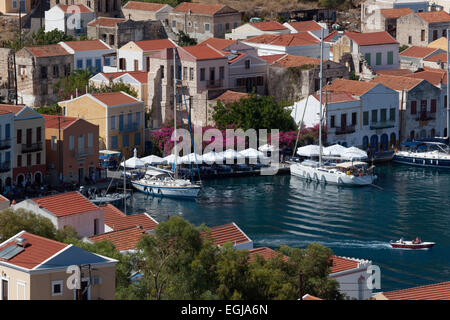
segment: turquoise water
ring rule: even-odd
[[[291,175],[226,179],[206,181],[197,201],[185,201],[147,197],[140,192],[133,195],[132,208],[128,208],[128,213],[148,212],[159,221],[166,220],[168,215],[180,215],[196,225],[205,222],[209,227],[234,221],[254,242],[255,247],[262,246],[277,248],[283,243],[293,247],[304,247],[311,242],[319,242],[329,247],[338,255],[368,259],[381,268],[381,290],[386,291],[450,280],[450,171],[439,171],[392,164],[379,166],[374,170],[379,177],[376,183],[379,187],[348,188],[308,183]],[[418,251],[391,249],[388,241],[402,237],[408,240],[419,236],[425,241],[433,241],[438,244],[431,250]]]

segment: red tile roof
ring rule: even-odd
[[[367,92],[376,86],[377,84],[372,82],[368,82],[352,80],[342,79],[336,79],[329,85],[325,86],[324,91],[339,92],[347,92],[353,95],[360,96]]]
[[[386,44],[396,44],[398,43],[395,38],[393,38],[389,33],[382,31],[384,32],[356,33],[358,32],[345,32],[345,35],[358,44],[358,45],[363,46],[381,45]]]
[[[439,49],[420,46],[412,46],[399,53],[400,56],[410,57],[417,58],[424,58],[428,56]]]
[[[74,191],[38,198],[33,198],[30,200],[34,201],[41,209],[41,207],[46,210],[58,217],[61,217],[70,215],[99,210],[99,208],[78,192]]]
[[[425,58],[425,61],[438,62],[438,61],[447,63],[446,62],[447,60],[447,54],[446,52],[443,52],[436,54],[430,57]]]
[[[256,259],[256,255],[260,255],[264,260],[268,260],[268,259],[277,257],[279,253],[267,247],[263,247],[259,248],[249,249],[249,262],[253,261]],[[288,257],[283,255],[282,259],[285,261],[288,261]]]
[[[449,282],[445,282],[405,289],[382,293],[387,299],[392,300],[450,300],[450,280]]]
[[[215,245],[221,246],[227,242],[231,242],[234,244],[239,244],[246,243],[251,241],[237,226],[235,223],[231,223],[219,226],[211,227],[209,236],[206,232],[201,232],[201,236],[207,239],[212,239]]]
[[[45,128],[49,128],[58,129],[58,128],[65,129],[76,121],[80,118],[63,116],[53,115],[49,115],[43,114],[43,116],[45,120]],[[58,118],[60,118],[59,122]]]
[[[247,93],[231,91],[232,90],[227,90],[219,96],[216,98],[212,100],[216,101],[220,101],[219,100],[226,104],[229,104],[235,102],[239,102],[241,98],[245,99],[249,97],[249,94]]]
[[[158,223],[145,213],[139,214],[127,215],[121,211],[111,204],[107,204],[99,207],[105,212],[105,224],[114,230],[119,230],[135,226],[141,226],[145,230],[151,230],[155,228]]]
[[[302,56],[286,55],[274,63],[275,66],[278,66],[286,68],[297,67],[305,66],[309,65],[314,66],[320,65],[320,59],[318,58],[314,58]]]
[[[67,247],[68,247],[68,244],[63,243],[52,240],[26,232],[16,235],[26,239],[26,245],[23,251],[15,256],[8,260],[2,259],[0,257],[0,262],[5,262],[21,267],[28,269],[32,269],[56,254]],[[10,241],[5,243],[0,248],[1,251],[11,245],[15,244],[14,240],[16,237]]]
[[[341,32],[334,30],[336,31],[331,32],[328,36],[324,37],[324,42],[331,42],[333,43],[338,40],[339,37],[340,39],[340,36],[344,35],[344,32],[339,33]],[[336,36],[337,38],[337,39],[335,38]]]
[[[258,43],[268,44],[282,46],[293,46],[312,45],[316,45],[320,41],[310,34],[306,32],[291,34],[278,35],[274,35],[268,34],[258,36],[243,40],[243,42]]]
[[[119,77],[125,75],[123,74],[128,74],[134,78],[141,83],[147,83],[148,81],[148,72],[146,71],[127,71],[123,72],[112,72],[106,73],[102,72],[101,74],[109,80],[110,79],[114,80]]]
[[[207,44],[208,45],[199,45],[182,47],[183,50],[187,51],[187,52],[198,60],[222,59],[226,58],[225,54],[224,54]]]
[[[260,56],[260,58],[264,59],[267,63],[271,65],[273,64],[280,59],[287,55],[288,54],[276,54],[274,55]]]
[[[404,75],[407,77],[422,79],[427,81],[435,85],[446,84],[447,82],[446,72],[440,69],[433,69],[429,68],[425,69],[424,67],[425,71],[418,72],[408,75]]]
[[[69,5],[57,4],[59,5],[55,5],[60,8],[66,13],[75,13],[77,9],[78,10],[80,10],[77,12],[84,13],[89,13],[93,12],[93,10],[83,4],[73,5]],[[70,8],[70,12],[69,10]]]
[[[81,41],[68,41],[62,42],[71,48],[75,51],[80,51],[101,50],[105,50],[110,49],[106,44],[99,40],[85,40]]]
[[[331,104],[334,103],[338,103],[352,101],[356,101],[357,99],[353,97],[350,93],[346,92],[325,92],[322,96],[322,104],[324,105],[327,103]],[[320,101],[320,96],[316,94],[315,93],[314,98],[318,101]]]
[[[373,79],[372,81],[376,83],[380,83],[387,87],[392,89],[395,90],[404,90],[408,91],[412,89],[423,81],[425,80],[419,79],[409,77],[401,76],[383,75],[379,75],[379,76]]]
[[[410,70],[406,69],[391,69],[389,70],[379,70],[376,71],[375,70],[376,74],[383,75],[392,75],[403,76],[408,75],[413,73]]]
[[[38,57],[53,57],[67,55],[71,55],[70,53],[66,51],[63,47],[58,44],[55,44],[51,45],[36,46],[30,47],[25,47],[23,48],[30,52],[33,56]]]
[[[149,40],[135,41],[134,43],[140,48],[144,51],[151,51],[172,48],[176,47],[176,46],[173,42],[168,39],[159,39],[155,40]]]
[[[7,113],[11,112],[15,114],[15,115],[24,109],[26,107],[23,105],[14,105],[4,104],[0,104],[0,110],[6,113]]]
[[[207,44],[214,48],[218,50],[223,50],[230,45],[236,42],[236,40],[232,40],[217,38],[211,37],[213,38],[209,38],[198,44],[201,45],[205,45]]]
[[[136,226],[132,226],[127,228],[106,233],[90,237],[89,240],[96,242],[107,240],[113,243],[116,249],[120,251],[132,250],[135,249],[137,244],[145,233],[145,230]]]
[[[213,15],[224,8],[228,6],[224,5],[218,4],[203,4],[197,3],[183,2],[173,9],[173,12],[179,12],[188,13],[189,11],[193,14],[200,14]],[[232,10],[237,12],[236,10],[232,9]]]
[[[332,259],[331,274],[343,271],[354,269],[358,267],[358,263],[359,262],[354,259],[347,258],[336,256],[332,256]]]
[[[391,9],[381,9],[380,12],[385,18],[390,19],[394,19],[399,18],[406,15],[414,13],[414,11],[409,8],[393,8]]]
[[[322,27],[315,21],[311,20],[309,21],[289,22],[288,23],[289,25],[299,32],[303,32],[321,30]]]
[[[262,22],[248,23],[252,26],[262,31],[270,31],[285,30],[289,29],[280,23],[276,21],[265,21],[267,22]]]
[[[131,10],[139,10],[144,11],[155,12],[161,9],[167,5],[168,4],[158,3],[143,2],[137,1],[128,1],[123,7],[123,8]]]
[[[429,23],[433,23],[450,22],[450,14],[446,12],[443,10],[439,11],[419,12],[415,14],[423,20]]]
[[[128,104],[136,103],[141,101],[123,92],[109,92],[107,93],[99,93],[91,94],[91,97],[92,96],[108,106],[112,106]]]
[[[89,23],[88,22],[88,26],[94,26],[111,27],[115,27],[117,24],[118,23],[126,21],[125,19],[121,18],[115,18],[103,17],[99,17]]]

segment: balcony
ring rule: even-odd
[[[140,124],[138,123],[131,123],[133,124],[128,124],[128,125],[123,127],[119,127],[119,133],[123,133],[132,132],[139,130]]]
[[[27,144],[22,144],[22,148],[21,152],[24,153],[34,152],[41,151],[43,150],[42,146],[42,142],[35,142],[37,143]]]
[[[7,172],[11,170],[11,165],[10,161],[7,161],[0,163],[0,173],[2,173]]]
[[[86,157],[94,155],[94,151],[95,151],[93,147],[89,147],[82,150],[78,150],[74,153],[74,157],[77,159],[79,159],[86,158]]]
[[[3,139],[5,140],[0,140],[0,150],[2,150],[9,149],[11,146],[11,139]]]
[[[385,120],[383,121],[371,122],[370,125],[370,129],[379,129],[390,128],[395,127],[395,121],[393,120]]]
[[[218,88],[223,87],[223,80],[208,80],[206,84],[206,88]]]
[[[425,121],[434,120],[436,119],[436,115],[435,113],[427,112],[421,112],[417,115],[416,120],[417,121]]]
[[[351,125],[353,126],[337,127],[336,128],[335,133],[336,135],[347,134],[354,133],[355,131],[355,125]]]

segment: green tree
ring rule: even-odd
[[[179,46],[192,46],[197,44],[197,40],[193,38],[192,38],[181,30],[177,33],[178,40],[177,42]]]
[[[409,48],[409,46],[407,45],[401,45],[399,48],[399,53]]]
[[[239,102],[234,102],[230,104],[222,104],[221,100],[217,104],[214,109],[213,119],[219,128],[224,128],[231,125],[244,130],[252,128],[256,130],[261,129],[278,129],[281,131],[287,131],[294,130],[296,127],[295,122],[290,114],[291,110],[282,104],[276,103],[273,97],[267,96],[260,97],[253,94],[248,98],[239,100]]]
[[[74,37],[66,34],[62,31],[55,29],[49,32],[45,32],[44,27],[42,27],[36,32],[30,34],[22,33],[23,34],[17,33],[13,39],[5,43],[5,47],[14,49],[16,52],[26,46],[49,45],[58,43],[62,41],[69,41],[78,40]],[[79,38],[83,41],[84,39]]]
[[[42,106],[38,108],[34,109],[38,112],[42,114],[53,115],[61,115],[62,108],[57,104],[52,104],[54,105],[46,106]]]

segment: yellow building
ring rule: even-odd
[[[434,48],[441,49],[445,51],[447,51],[447,39],[446,37],[442,37],[429,43],[428,46],[430,48]]]
[[[55,241],[23,231],[0,244],[0,300],[115,300],[115,268],[117,260],[112,259],[89,252],[75,246]],[[81,290],[72,285],[75,279],[81,283]],[[81,269],[74,270],[78,265],[82,265]]]
[[[59,104],[64,110],[64,114],[68,116],[82,118],[90,122],[99,126],[100,149],[107,149],[121,152],[124,157],[128,158],[133,156],[133,149],[137,149],[138,155],[142,155],[144,151],[144,139],[145,117],[144,102],[137,99],[123,92],[114,92],[110,93],[106,93],[86,94],[70,100],[59,102]]]
[[[37,2],[34,0],[0,0],[0,13],[4,14],[13,13],[19,13],[19,9],[22,14],[29,13],[31,10],[32,5],[36,5]]]

